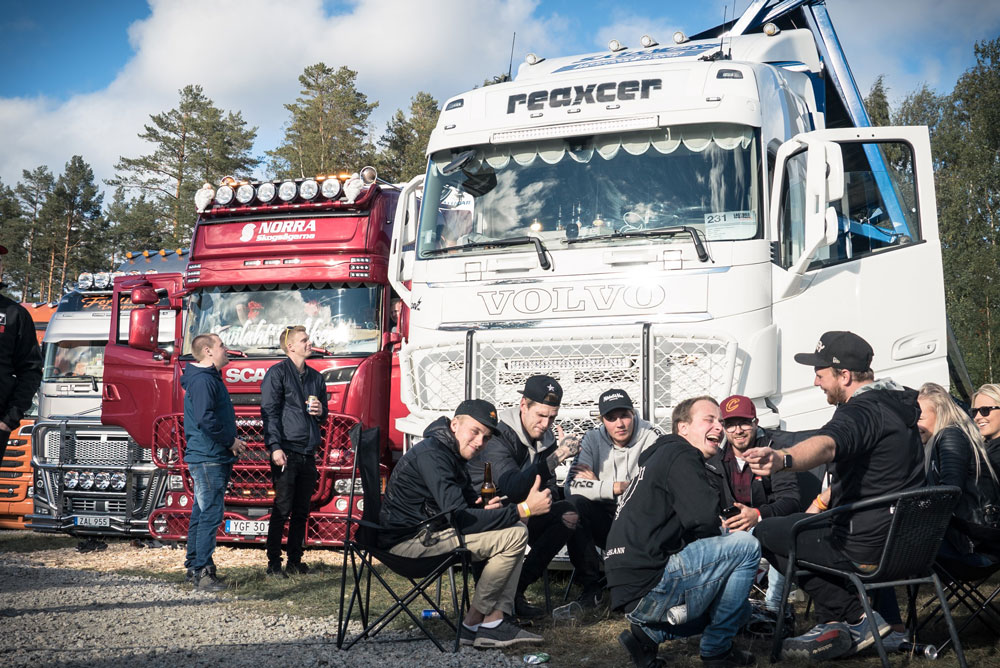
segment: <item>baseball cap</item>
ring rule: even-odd
[[[1,245],[0,246],[0,255],[6,255],[8,252],[7,248],[5,246]]]
[[[794,356],[795,361],[805,365],[822,368],[834,366],[852,371],[866,371],[870,369],[874,353],[869,343],[859,336],[849,331],[828,331],[822,335],[813,353],[799,353]]]
[[[742,395],[732,395],[721,402],[720,407],[722,420],[734,418],[756,419],[756,410],[754,405],[749,397]]]
[[[633,403],[629,396],[624,390],[618,389],[610,389],[603,393],[599,399],[599,412],[602,417],[613,410],[620,408],[627,408],[634,411]]]
[[[559,383],[553,377],[542,375],[529,376],[521,393],[526,398],[543,404],[557,407],[560,405],[563,391]],[[554,401],[550,398],[554,395]]]
[[[461,402],[455,412],[455,417],[462,415],[468,415],[483,425],[491,429],[492,432],[497,433],[498,421],[497,413],[494,405],[487,401],[479,399],[472,399]]]

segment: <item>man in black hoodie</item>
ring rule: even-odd
[[[24,307],[0,294],[0,462],[5,452],[10,432],[18,427],[24,414],[30,407],[41,381],[43,365],[32,319]],[[0,244],[0,278],[3,272],[3,257],[9,251]]]
[[[442,417],[430,424],[424,432],[425,439],[405,453],[393,469],[380,512],[380,545],[401,556],[413,558],[447,553],[460,545],[455,531],[443,517],[429,524],[422,524],[443,512],[457,510],[457,523],[474,561],[485,561],[470,608],[461,626],[461,643],[482,649],[541,643],[542,637],[522,630],[505,616],[513,613],[515,591],[524,558],[528,532],[521,520],[548,512],[552,504],[550,490],[540,489],[541,481],[537,476],[525,498],[519,503],[502,506],[499,498],[492,499],[485,507],[471,483],[466,464],[497,432],[497,412],[491,403],[481,400],[466,400],[459,405],[453,418]]]
[[[743,455],[756,475],[769,475],[783,470],[804,471],[826,463],[833,482],[812,504],[820,511],[869,498],[919,487],[924,483],[923,448],[917,427],[920,412],[916,391],[901,386],[888,379],[875,381],[871,365],[874,354],[870,345],[858,335],[844,331],[824,332],[814,352],[795,354],[795,361],[815,368],[814,384],[823,390],[829,403],[838,407],[830,421],[813,436],[784,450],[767,447],[748,449]],[[804,634],[784,641],[784,655],[821,661],[861,651],[875,642],[861,603],[848,583],[840,578],[812,575],[799,578],[799,586],[813,598],[818,624]],[[891,510],[885,507],[850,515],[800,534],[796,554],[803,559],[845,570],[871,571],[880,558],[891,519]],[[757,526],[756,535],[768,560],[784,573],[788,560],[790,528],[805,515],[795,514],[786,517],[766,519]],[[875,612],[880,635],[887,635],[891,626]]]
[[[307,574],[308,568],[301,560],[311,500],[318,475],[315,459],[316,450],[321,444],[320,425],[328,416],[327,395],[322,375],[305,363],[312,350],[305,326],[286,327],[280,338],[279,345],[288,358],[268,369],[262,382],[261,411],[266,446],[271,455],[271,473],[275,497],[270,517],[267,541],[267,574],[286,578],[288,573]],[[282,571],[282,537],[286,520],[289,525],[286,551],[288,555],[286,571]]]

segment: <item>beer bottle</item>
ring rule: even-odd
[[[491,463],[485,463],[485,467],[483,483],[480,490],[480,494],[484,506],[490,502],[497,494],[497,489],[493,481],[491,467]]]

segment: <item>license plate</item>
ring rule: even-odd
[[[74,524],[78,526],[101,527],[110,527],[110,518],[103,516],[74,516]]]
[[[253,535],[251,536],[266,535],[268,532],[269,522],[256,520],[225,520],[225,531],[227,534],[240,535]]]

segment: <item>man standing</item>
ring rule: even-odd
[[[638,417],[628,393],[620,389],[610,389],[599,396],[598,408],[601,418],[601,426],[587,431],[581,442],[581,450],[574,460],[565,484],[566,493],[577,509],[583,525],[596,545],[603,549],[615,514],[617,500],[637,471],[640,454],[653,444],[662,433],[651,424]],[[601,596],[603,590],[595,587],[590,591],[585,590],[578,601],[585,605],[594,606]]]
[[[304,363],[311,353],[310,340],[303,325],[285,328],[278,343],[287,358],[269,369],[262,382],[261,411],[265,442],[271,458],[271,474],[275,495],[269,523],[267,542],[267,574],[287,577],[287,573],[308,573],[308,567],[301,561],[311,501],[318,475],[314,454],[321,444],[320,425],[328,415],[327,394],[322,375]],[[286,571],[282,571],[282,535],[288,520],[287,561]]]
[[[17,429],[24,414],[30,407],[41,381],[43,364],[32,320],[29,314],[21,305],[5,296],[0,294],[0,461],[2,461],[11,431]],[[9,251],[0,244],[0,279],[3,273],[3,257]],[[0,288],[5,286],[0,282]]]
[[[826,462],[833,483],[813,503],[821,510],[922,486],[924,481],[923,449],[917,427],[920,411],[916,392],[885,379],[876,382],[871,367],[873,349],[863,338],[848,331],[824,332],[814,352],[795,354],[795,361],[815,368],[814,384],[823,390],[829,403],[838,406],[832,418],[815,435],[785,450],[762,447],[747,450],[744,456],[757,475],[769,475],[783,470],[806,471]],[[800,577],[799,584],[813,599],[818,624],[803,635],[785,640],[783,649],[786,656],[825,660],[860,651],[875,642],[859,599],[847,582],[837,578],[812,575]],[[838,518],[800,534],[796,555],[806,560],[844,570],[868,570],[878,563],[891,519],[891,509],[884,507]],[[767,560],[785,572],[791,526],[806,515],[794,514],[786,517],[766,519],[755,530]],[[890,626],[875,612],[880,635],[888,634]]]
[[[707,478],[704,461],[719,452],[722,433],[718,403],[708,396],[683,400],[673,409],[671,435],[662,437],[640,455],[638,471],[619,500],[616,517],[608,534],[605,567],[613,608],[625,611],[632,626],[618,638],[638,668],[653,668],[666,665],[656,657],[658,644],[673,637],[701,634],[700,649],[702,664],[714,668],[755,665],[754,656],[733,646],[733,638],[750,616],[748,597],[760,558],[760,548],[754,537],[743,531],[721,536],[718,493]]]
[[[192,351],[195,361],[186,366],[181,381],[184,391],[184,426],[186,442],[184,456],[194,487],[194,499],[189,525],[187,555],[185,565],[196,589],[210,591],[224,590],[226,585],[218,579],[213,558],[217,532],[224,516],[224,496],[234,462],[245,450],[245,442],[236,437],[235,415],[231,400],[220,373],[229,360],[224,344],[217,334],[200,334],[192,340]]]
[[[497,412],[491,403],[481,400],[466,400],[459,405],[453,418],[442,417],[430,424],[424,432],[425,439],[407,452],[399,461],[392,472],[380,514],[379,545],[401,556],[415,558],[443,554],[459,547],[456,531],[443,519],[423,532],[418,525],[444,511],[459,508],[457,523],[474,561],[485,561],[470,608],[463,621],[460,633],[461,643],[481,649],[541,643],[542,637],[526,632],[504,616],[513,613],[515,591],[523,563],[528,531],[520,520],[547,513],[551,505],[551,495],[548,489],[539,489],[541,483],[537,476],[522,503],[503,506],[497,497],[484,507],[472,486],[466,464],[490,439],[497,430]]]
[[[474,485],[482,485],[485,463],[491,463],[493,478],[499,495],[507,496],[510,503],[515,504],[524,500],[537,477],[553,496],[558,493],[554,471],[559,464],[579,451],[577,439],[561,436],[559,444],[551,428],[558,414],[563,392],[558,382],[549,376],[537,375],[526,379],[520,403],[500,412],[498,434],[468,466]],[[566,545],[576,573],[576,579],[586,591],[600,592],[600,564],[597,553],[588,531],[578,530],[579,514],[572,502],[564,500],[553,503],[551,512],[543,516],[532,517],[527,521],[530,551],[522,569],[515,599],[515,615],[526,618],[539,617],[545,613],[543,609],[528,602],[524,594],[526,588],[541,577],[551,560]]]

